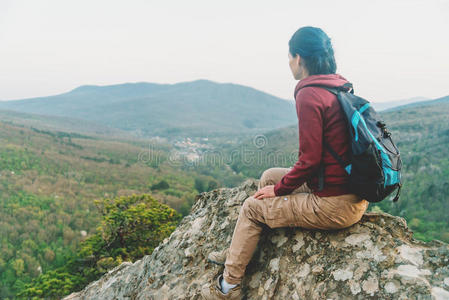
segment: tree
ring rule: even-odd
[[[204,192],[205,190],[205,185],[203,180],[202,179],[197,177],[198,178],[195,178],[194,182],[194,186],[196,190],[200,193]]]
[[[162,180],[156,184],[154,184],[151,186],[151,190],[159,190],[168,189],[170,187],[168,183],[164,180]]]
[[[218,182],[214,180],[210,180],[208,184],[208,189],[206,190],[210,191],[215,189],[218,188]]]
[[[18,293],[16,297],[60,298],[65,295],[82,289],[90,282],[96,280],[107,271],[125,261],[135,261],[145,255],[151,254],[155,247],[175,229],[181,217],[175,210],[156,200],[149,194],[124,196],[111,199],[107,198],[94,201],[102,216],[102,221],[95,234],[83,241],[76,256],[67,258],[67,262],[64,266],[41,275],[25,286],[22,291]],[[16,272],[23,272],[23,261],[16,263]],[[48,253],[47,258],[52,260],[52,254]]]
[[[21,259],[17,259],[12,262],[12,266],[18,277],[23,273],[25,266],[24,261]]]
[[[180,216],[177,212],[166,205],[157,201],[151,196],[147,194],[141,195],[134,195],[127,197],[123,196],[115,199],[106,199],[99,201],[95,201],[103,217],[98,234],[100,234],[104,242],[103,251],[119,253],[118,249],[126,249],[123,253],[123,259],[129,259],[133,260],[139,258],[143,255],[151,253],[158,244],[175,229]]]

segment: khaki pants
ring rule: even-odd
[[[348,227],[359,221],[366,210],[369,202],[353,194],[327,197],[318,197],[304,184],[288,195],[266,198],[259,200],[251,196],[246,199],[241,208],[225,264],[224,278],[228,283],[237,284],[241,282],[246,268],[256,248],[262,229],[262,225],[266,223],[270,228],[289,227],[300,227],[310,229],[321,229],[328,230]],[[259,189],[267,185],[275,185],[285,174],[289,172],[291,168],[270,168],[263,172],[258,187]]]

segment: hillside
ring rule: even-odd
[[[156,199],[171,206],[183,214],[187,213],[197,193],[221,186],[234,185],[242,180],[242,176],[233,174],[231,170],[216,170],[206,165],[195,169],[178,163],[169,156],[174,149],[172,145],[147,141],[114,139],[69,132],[48,130],[0,122],[0,299],[11,299],[22,286],[40,274],[64,265],[67,257],[72,256],[80,242],[93,234],[100,219],[100,213],[93,200],[98,199],[136,194],[149,193]]]
[[[409,223],[417,238],[427,241],[438,239],[449,243],[449,196],[447,192],[449,188],[449,123],[447,119],[449,115],[449,96],[440,99],[424,102],[419,105],[410,105],[390,111],[382,112],[381,115],[385,120],[401,152],[403,163],[403,175],[404,183],[399,202],[384,201],[376,205],[370,205],[370,209],[380,209],[392,214],[404,217]],[[256,135],[250,139],[242,140],[233,145],[229,144],[223,147],[224,154],[232,157],[231,168],[236,172],[249,177],[259,178],[264,169],[277,166],[284,167],[290,167],[296,162],[298,153],[298,133],[297,124],[283,129],[270,131],[262,135]]]
[[[4,123],[14,125],[39,128],[40,129],[53,131],[74,132],[87,135],[105,137],[105,136],[112,137],[130,138],[129,133],[122,130],[106,126],[93,121],[89,121],[68,117],[61,117],[37,114],[33,113],[26,113],[9,110],[0,110],[0,120]]]
[[[246,271],[242,286],[245,299],[430,299],[441,300],[449,298],[449,245],[436,241],[425,243],[415,240],[404,219],[381,213],[368,213],[363,216],[361,221],[346,229],[331,231],[314,231],[298,228],[264,229],[259,245]],[[156,248],[153,253],[135,262],[125,262],[79,292],[66,296],[64,300],[87,299],[200,299],[199,291],[202,285],[224,269],[206,261],[206,257],[212,251],[220,250],[229,246],[238,214],[243,201],[257,190],[257,180],[249,180],[240,186],[232,189],[218,189],[199,196],[189,216],[185,217],[175,231]]]
[[[449,196],[447,192],[449,188],[449,123],[447,119],[449,115],[449,96],[434,100],[405,106],[400,109],[383,113],[382,115],[392,131],[402,155],[403,161],[404,186],[401,196],[401,200],[396,204],[385,202],[378,205],[384,210],[393,214],[405,217],[418,238],[425,240],[438,239],[449,242]]]
[[[0,246],[0,298],[10,297],[27,282],[39,275],[64,264],[82,240],[91,235],[98,224],[99,215],[93,199],[140,193],[150,193],[157,200],[167,204],[186,215],[197,193],[225,186],[235,186],[248,177],[259,178],[264,169],[275,166],[290,166],[296,161],[298,147],[297,124],[261,134],[257,127],[249,139],[243,138],[251,133],[244,130],[238,134],[214,135],[205,145],[195,144],[202,139],[184,141],[171,144],[131,137],[128,131],[81,119],[0,110],[0,176],[1,180],[0,197],[0,230],[2,238]],[[448,158],[449,126],[447,119],[449,112],[448,96],[438,99],[382,113],[398,143],[404,159],[404,187],[400,201],[395,204],[388,200],[369,208],[375,211],[382,210],[405,218],[415,233],[415,238],[427,241],[434,239],[449,242],[449,209],[447,191],[449,187],[449,162]],[[194,145],[205,149],[209,157],[198,162],[178,162],[174,158],[184,151],[182,147]],[[156,92],[165,88],[143,85],[141,93]],[[100,87],[86,86],[73,91],[77,93],[90,93]],[[119,99],[136,88],[132,85],[120,95],[121,85],[114,92]],[[154,161],[148,158],[149,150],[157,154]],[[213,128],[208,118],[208,127]]]
[[[106,86],[82,86],[64,94],[46,97],[0,102],[0,108],[20,112],[73,118],[91,121],[106,126],[129,132],[136,136],[191,136],[226,135],[232,134],[249,133],[259,130],[268,130],[284,127],[295,122],[296,115],[293,105],[293,101],[287,101],[246,86],[227,83],[220,83],[204,80],[171,84],[134,83]]]

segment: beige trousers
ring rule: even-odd
[[[241,282],[246,268],[255,250],[262,231],[262,225],[266,223],[270,228],[289,227],[300,227],[310,229],[317,229],[330,230],[348,227],[359,221],[370,203],[354,194],[326,197],[318,197],[304,184],[288,195],[265,198],[260,200],[250,196],[244,202],[241,208],[225,263],[224,278],[228,283],[237,284]],[[291,168],[271,168],[264,171],[259,181],[258,190],[267,185],[275,185],[285,174],[289,172]]]

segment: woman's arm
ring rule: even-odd
[[[299,135],[299,149],[298,160],[293,167],[274,187],[274,192],[276,196],[287,195],[303,184],[318,171],[322,157],[323,120],[323,106],[320,97],[315,91],[313,87],[305,87],[298,92],[296,99],[296,107],[298,119]]]

